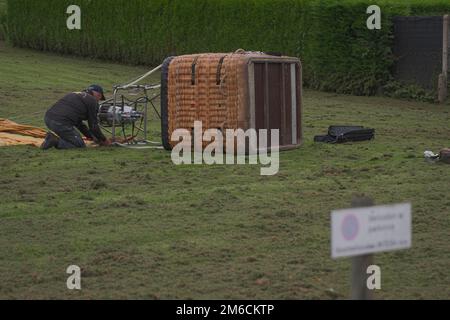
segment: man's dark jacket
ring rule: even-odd
[[[85,91],[80,93],[71,93],[67,95],[60,100],[47,111],[46,116],[47,117],[64,125],[76,127],[82,134],[91,139],[96,139],[103,143],[106,139],[101,130],[98,124],[98,120],[97,116],[99,107],[96,98]],[[87,120],[88,122],[89,128],[82,122]]]

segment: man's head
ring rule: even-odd
[[[100,86],[95,84],[90,86],[87,89],[87,91],[95,97],[97,101],[102,101],[106,100],[104,94],[103,88]]]

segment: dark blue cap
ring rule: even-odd
[[[90,85],[87,89],[87,91],[95,91],[101,94],[102,94],[102,100],[106,100],[104,94],[103,88],[101,86],[93,84],[94,85]]]

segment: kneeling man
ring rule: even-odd
[[[107,146],[112,143],[105,138],[99,126],[97,116],[99,107],[98,102],[105,99],[102,87],[96,85],[92,85],[82,92],[68,94],[57,102],[47,111],[44,119],[46,124],[49,129],[59,136],[54,135],[52,132],[48,132],[44,142],[41,147],[44,151],[54,147],[58,149],[86,148],[86,146],[81,134],[90,139],[103,146]],[[84,125],[83,121],[88,121],[88,126]]]

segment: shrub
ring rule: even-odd
[[[378,1],[347,0],[121,0],[9,0],[8,26],[10,39],[14,45],[55,52],[100,58],[134,64],[159,65],[167,56],[199,52],[229,52],[241,48],[260,51],[276,51],[302,58],[304,66],[305,84],[315,89],[362,95],[376,94],[390,79],[390,71],[394,61],[392,54],[392,33],[391,18],[397,15],[442,14],[450,11],[449,0],[409,1],[382,0]],[[382,7],[383,30],[367,30],[366,25],[366,8],[372,4],[378,4]],[[66,27],[66,8],[73,3],[82,7],[82,31],[69,31]]]

